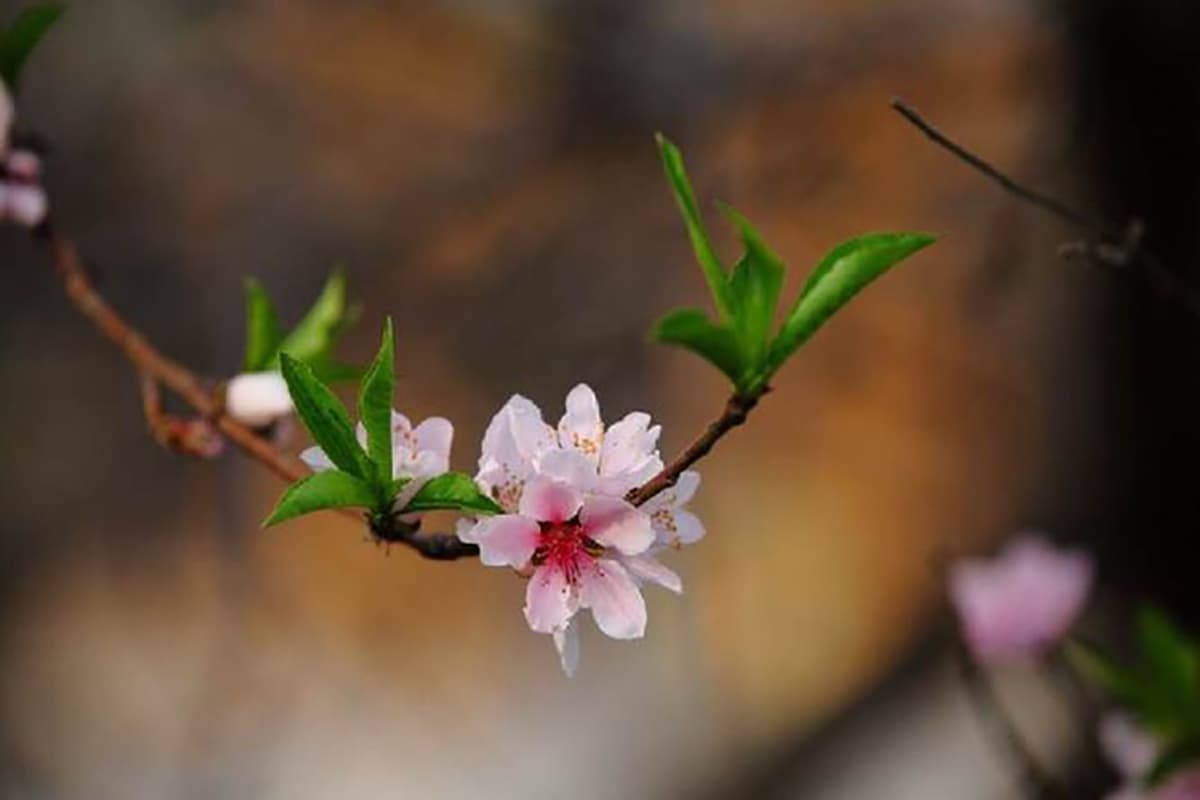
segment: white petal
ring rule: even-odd
[[[683,588],[680,576],[668,568],[651,555],[644,554],[642,555],[622,558],[622,563],[633,578],[654,583],[678,594],[682,594]]]
[[[596,624],[605,634],[615,639],[630,639],[643,637],[646,625],[646,607],[639,589],[622,566],[613,560],[603,559],[597,561],[593,569],[587,570],[580,576],[580,600],[583,607],[591,608]]]
[[[453,438],[453,424],[448,420],[441,417],[432,417],[426,419],[414,429],[419,451],[433,453],[445,459],[448,464]]]
[[[520,515],[501,515],[480,520],[472,529],[458,533],[461,540],[478,544],[480,551],[480,561],[487,566],[506,566],[521,568],[527,564],[538,544],[540,530],[536,521]]]
[[[556,442],[554,431],[543,421],[540,410],[529,400],[519,395],[513,395],[505,405],[493,418],[489,425],[484,437],[479,465],[482,471],[489,464],[498,465],[517,477],[524,478],[531,472],[533,459],[541,452],[554,446]]]
[[[359,445],[365,450],[368,448],[368,434],[363,422],[359,421],[356,425],[355,430],[356,438]]]
[[[232,418],[251,427],[264,427],[280,417],[289,414],[293,407],[286,383],[278,372],[241,373],[230,380],[226,388],[225,409]]]
[[[597,399],[592,389],[582,382],[570,391],[566,399],[566,413],[561,419],[558,426],[559,441],[562,447],[576,449],[582,453],[594,464],[598,463],[604,430]]]
[[[564,629],[578,607],[577,599],[563,572],[548,564],[538,568],[528,582],[524,612],[528,623],[533,631],[543,633],[552,633]]]
[[[574,488],[564,483],[545,477],[538,477],[527,484],[522,495],[519,508],[522,515],[543,522],[564,522],[570,520],[578,513],[583,502],[582,495]]]
[[[306,449],[300,453],[301,460],[312,470],[318,472],[333,469],[335,466],[320,446],[313,446]]]
[[[647,459],[657,455],[657,443],[661,430],[661,426],[650,426],[651,417],[643,412],[632,412],[610,427],[606,433],[602,451],[601,472],[605,475],[616,475],[640,468]]]
[[[577,670],[580,654],[580,645],[578,628],[573,622],[568,622],[565,629],[553,633],[554,644],[559,655],[562,668],[567,677],[572,677]]]
[[[645,551],[654,541],[654,531],[649,517],[631,504],[622,499],[610,497],[593,497],[586,500],[580,512],[580,519],[586,535],[600,544],[613,547],[627,555],[636,555]]]
[[[674,499],[675,506],[681,506],[691,501],[699,487],[701,482],[701,478],[700,473],[694,470],[687,470],[681,473],[675,486],[671,489]]]
[[[675,534],[678,544],[689,545],[694,544],[704,537],[706,531],[703,524],[696,515],[688,511],[678,510],[673,514],[676,526]]]
[[[597,475],[594,463],[582,452],[573,448],[556,448],[542,453],[535,462],[535,468],[538,474],[566,483],[583,492],[591,491],[597,487]]]

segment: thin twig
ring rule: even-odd
[[[35,230],[35,237],[48,249],[52,264],[70,302],[107,339],[120,349],[138,372],[142,390],[143,410],[156,440],[165,446],[173,446],[167,426],[170,420],[162,413],[159,386],[167,388],[208,421],[245,454],[287,482],[296,482],[310,473],[301,462],[280,452],[267,439],[225,414],[220,400],[206,389],[204,381],[190,370],[161,353],[130,323],[113,308],[95,287],[74,245],[47,220]],[[407,546],[426,558],[444,560],[476,555],[479,548],[458,541],[452,534],[417,535],[417,525],[402,531],[398,530],[385,541]],[[349,516],[361,520],[359,513],[343,510]]]
[[[1023,791],[1030,800],[1058,800],[1067,796],[1062,788],[1044,769],[1025,741],[1014,722],[1006,712],[987,673],[974,659],[960,637],[955,638],[955,652],[959,665],[961,677],[976,711],[976,715],[1000,748],[1005,752],[1016,767],[1019,774]]]
[[[765,389],[748,397],[736,393],[729,398],[721,415],[709,425],[699,437],[653,478],[629,493],[626,498],[632,504],[641,505],[659,493],[675,485],[682,473],[710,452],[716,442],[732,429],[743,424],[764,393],[770,389]]]
[[[1060,248],[1060,256],[1086,258],[1094,263],[1119,269],[1134,264],[1138,265],[1154,289],[1200,319],[1200,297],[1174,272],[1141,246],[1143,227],[1140,221],[1133,220],[1123,228],[1107,224],[1055,198],[1023,185],[941,131],[912,107],[899,98],[893,98],[891,107],[933,142],[1019,199],[1087,232],[1095,241],[1071,242]]]

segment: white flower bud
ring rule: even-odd
[[[226,387],[225,407],[228,414],[236,420],[251,427],[264,427],[293,411],[293,405],[284,380],[278,372],[242,373],[231,380]]]
[[[0,219],[10,219],[18,224],[32,228],[41,223],[46,216],[48,203],[44,190],[37,186],[17,185],[8,184],[0,186]]]

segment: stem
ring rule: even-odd
[[[987,673],[974,659],[960,638],[955,639],[955,654],[959,663],[961,677],[975,708],[977,716],[995,742],[998,748],[1004,751],[1017,768],[1024,794],[1031,800],[1058,800],[1066,796],[1060,786],[1044,769],[1023,738],[1018,728],[1006,712]]]
[[[770,389],[765,388],[754,393],[744,396],[736,393],[729,398],[721,415],[706,427],[700,436],[661,471],[643,485],[629,492],[626,499],[634,505],[641,505],[663,491],[675,485],[682,473],[710,452],[720,438],[734,428],[743,424],[760,399]]]

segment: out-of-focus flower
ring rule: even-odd
[[[259,428],[268,426],[277,419],[291,413],[294,407],[285,381],[279,372],[256,372],[237,375],[227,383],[225,398],[225,408],[228,414],[236,420],[251,427]]]
[[[615,638],[636,638],[644,627],[644,605],[638,590],[643,583],[655,583],[677,593],[683,591],[680,577],[656,559],[657,552],[697,541],[705,534],[702,523],[683,507],[693,497],[701,479],[695,471],[684,472],[677,485],[653,498],[638,510],[624,500],[625,495],[657,474],[664,467],[656,446],[661,430],[644,412],[632,412],[606,429],[595,393],[585,384],[578,384],[567,396],[565,413],[555,429],[545,422],[536,404],[515,394],[493,418],[484,437],[477,481],[509,514],[503,517],[460,522],[457,533],[463,541],[479,543],[485,563],[506,564],[527,574],[532,569],[535,575],[527,594],[526,615],[535,631],[552,634],[565,672],[573,675],[579,659],[578,625],[572,618],[578,607],[591,607],[601,629]],[[592,542],[582,550],[593,562],[605,561],[604,577],[635,595],[641,619],[636,636],[618,636],[589,602],[582,583],[591,572],[581,571],[565,583],[568,614],[554,626],[536,625],[545,618],[530,614],[539,573],[543,589],[554,574],[545,572],[537,548],[516,551],[526,559],[502,559],[496,549],[516,535],[525,549],[529,538],[520,539],[519,531],[532,531],[529,520],[538,518],[523,511],[528,486],[547,482],[569,488],[585,504],[603,502],[637,515],[650,532],[650,542],[633,550],[578,533],[584,516],[563,525],[538,525],[538,531],[551,537],[547,542]]]
[[[1100,722],[1098,737],[1103,753],[1124,781],[1122,787],[1108,796],[1108,800],[1200,800],[1200,766],[1185,768],[1169,776],[1162,784],[1151,789],[1142,788],[1138,783],[1154,763],[1161,749],[1153,737],[1128,716],[1122,713],[1115,712],[1106,715]]]
[[[396,508],[404,506],[428,480],[448,471],[453,437],[453,426],[448,419],[437,417],[427,418],[414,428],[407,416],[392,410],[393,457],[393,477],[410,479],[396,499]],[[301,453],[301,458],[314,472],[331,469],[335,466],[320,446],[312,446]],[[360,421],[356,430],[358,441],[365,449],[367,442],[367,431]]]
[[[1092,584],[1094,568],[1092,557],[1081,551],[1057,549],[1039,536],[1026,535],[1019,538],[993,559],[965,559],[952,564],[949,571],[949,594],[960,620],[963,636],[973,655],[981,661],[1001,661],[1040,654],[1064,636],[1080,614]]]
[[[650,517],[621,498],[585,495],[578,488],[546,476],[535,477],[525,486],[517,512],[484,519],[464,534],[466,540],[479,544],[481,561],[486,565],[534,569],[527,586],[524,614],[533,631],[555,635],[561,653],[567,646],[568,624],[579,609],[589,607],[598,626],[608,636],[619,639],[641,638],[646,628],[646,607],[636,582],[614,556],[635,557],[645,552],[655,541]],[[565,668],[578,657],[564,657]]]

